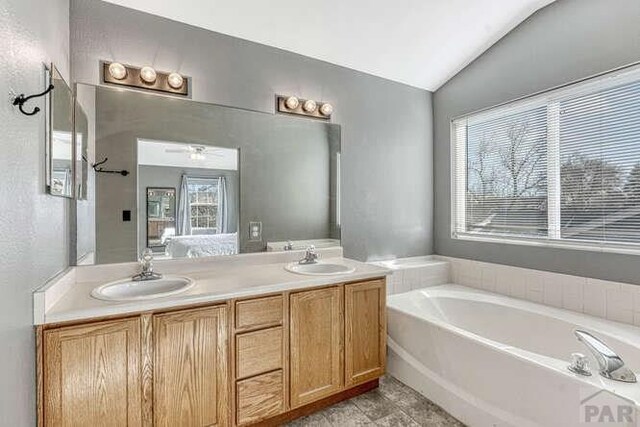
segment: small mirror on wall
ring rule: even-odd
[[[71,89],[54,65],[46,70],[50,82],[54,87],[49,96],[49,107],[47,113],[47,160],[47,175],[47,189],[50,195],[72,198],[74,194],[74,174],[75,166],[74,162],[73,113],[73,101]]]

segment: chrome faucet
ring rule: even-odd
[[[600,375],[608,379],[622,382],[633,383],[637,382],[635,374],[626,366],[621,358],[609,347],[600,340],[588,332],[580,330],[575,330],[574,333],[580,342],[582,342],[591,352],[598,363]]]
[[[141,281],[156,280],[162,278],[162,275],[153,271],[153,251],[149,248],[145,248],[142,252],[139,260],[142,270],[141,272],[133,276],[132,279],[134,281]]]
[[[313,264],[317,263],[318,255],[317,253],[314,245],[309,245],[311,246],[308,246],[305,253],[305,257],[299,261],[299,264]]]

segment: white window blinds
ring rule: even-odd
[[[640,73],[635,70],[570,86],[522,101],[453,120],[452,125],[452,231],[454,237],[487,237],[492,239],[521,240],[608,248],[640,246]]]

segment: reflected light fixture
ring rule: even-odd
[[[315,111],[317,107],[317,105],[315,101],[311,100],[308,100],[304,102],[303,106],[303,110],[308,113],[311,113]]]
[[[184,78],[178,73],[174,72],[168,75],[167,80],[169,86],[175,89],[179,89],[183,86],[184,82]]]
[[[295,96],[276,95],[276,111],[280,113],[314,118],[317,119],[330,120],[334,109],[333,105],[327,102],[320,102],[310,99],[301,99]]]
[[[151,84],[155,82],[156,81],[157,75],[156,71],[152,67],[146,66],[140,70],[140,78],[145,82]]]
[[[319,110],[322,115],[325,116],[330,116],[333,112],[333,106],[329,103],[325,103],[321,105]]]
[[[290,96],[286,99],[285,104],[288,109],[295,110],[299,105],[299,101],[297,97],[293,96]]]
[[[123,64],[116,62],[112,62],[114,63],[109,64],[108,71],[111,76],[115,79],[120,80],[124,79],[127,75],[127,71],[125,66]]]

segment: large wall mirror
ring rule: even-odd
[[[78,147],[88,167],[86,173],[78,173],[78,188],[86,190],[86,197],[77,201],[76,259],[78,264],[127,262],[136,260],[144,247],[151,247],[157,259],[207,257],[252,252],[283,250],[290,240],[296,250],[312,243],[318,247],[336,246],[340,244],[339,194],[340,126],[327,122],[255,112],[118,88],[78,84],[76,88],[77,107],[82,110],[82,132],[84,140]]]

